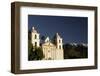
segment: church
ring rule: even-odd
[[[37,32],[37,30],[34,27],[32,27],[32,31],[31,31],[31,40],[33,47],[35,46],[35,47],[41,47],[44,55],[44,57],[43,60],[61,60],[64,59],[64,56],[63,56],[64,54],[63,54],[64,52],[63,52],[63,40],[57,32],[51,41],[49,37],[45,38],[45,40],[44,41],[42,41],[42,43],[41,43],[41,39],[40,39],[40,33],[39,32]],[[41,44],[41,45],[40,45]]]

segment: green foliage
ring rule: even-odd
[[[43,52],[41,47],[37,48],[36,47],[34,52],[36,57],[36,60],[42,60],[44,57]]]
[[[66,59],[70,59],[83,58],[87,58],[88,56],[87,47],[81,45],[75,46],[69,45],[71,44],[67,44],[65,45],[64,46],[64,58]]]
[[[37,48],[32,46],[32,44],[29,39],[28,44],[28,60],[31,60],[29,61],[34,60],[42,60],[44,57],[43,52],[41,47]]]
[[[28,40],[31,40],[31,31],[29,29],[28,34]]]

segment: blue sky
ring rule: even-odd
[[[40,33],[40,36],[47,36],[45,37],[50,36],[48,37],[53,38],[54,35],[58,32],[61,37],[63,38],[63,42],[64,44],[67,43],[88,43],[87,38],[88,40],[88,18],[86,17],[78,17],[62,16],[51,16],[35,15],[28,15],[28,30],[32,30],[30,29],[34,26],[36,30]]]

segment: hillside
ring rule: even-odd
[[[64,59],[70,59],[83,58],[88,58],[88,48],[87,44],[79,44],[73,43],[69,43],[64,45],[63,44],[64,52]]]

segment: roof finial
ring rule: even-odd
[[[32,32],[37,33],[37,29],[36,31],[34,27],[32,27]]]
[[[60,34],[56,33],[57,36]]]
[[[57,35],[55,36],[60,38],[60,36],[57,32],[56,34]]]
[[[33,30],[36,28],[32,27],[32,31]]]

